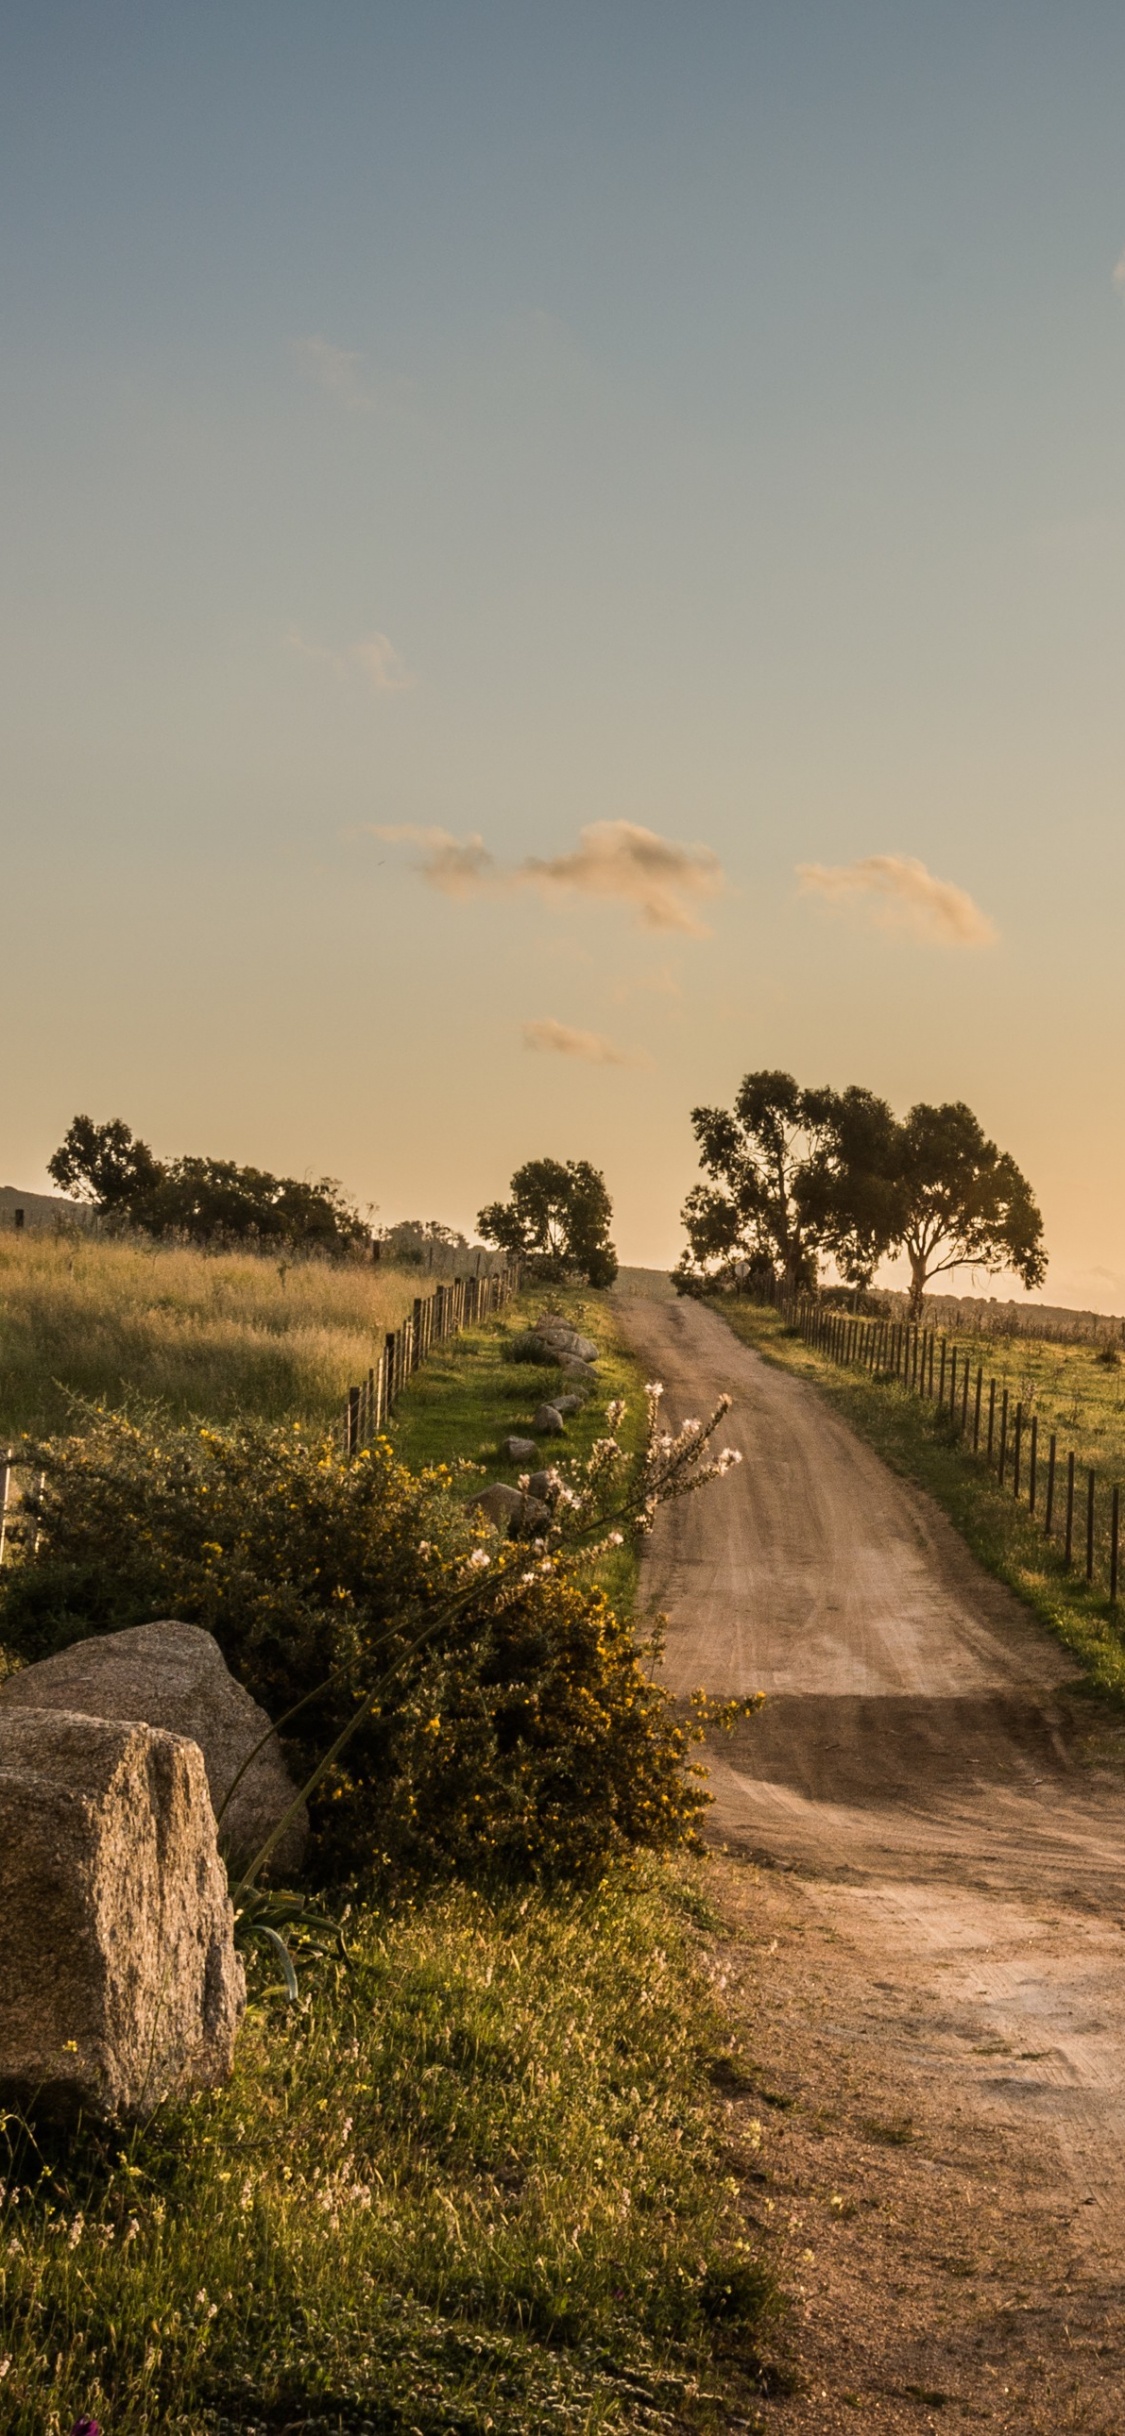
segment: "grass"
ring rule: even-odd
[[[1008,1584],[1081,1662],[1091,1688],[1125,1699],[1125,1645],[1103,1589],[1087,1587],[1081,1566],[1067,1573],[1057,1541],[1046,1543],[1041,1526],[958,1437],[946,1413],[897,1384],[873,1379],[863,1371],[844,1369],[803,1343],[774,1311],[725,1297],[713,1299],[712,1308],[745,1342],[814,1384],[843,1418],[872,1445],[889,1466],[927,1491],[949,1516],[977,1559]],[[1109,1468],[1115,1440],[1112,1421],[1122,1373],[1100,1364],[1088,1349],[1024,1339],[1013,1340],[956,1339],[1016,1395],[1038,1393],[1041,1437],[1058,1425],[1061,1448],[1101,1448],[1083,1458]],[[1075,1383],[1088,1434],[1064,1435]],[[1059,1396],[1070,1399],[1059,1414]]]
[[[617,1436],[628,1453],[636,1452],[644,1435],[644,1373],[623,1346],[610,1298],[590,1289],[554,1286],[525,1290],[506,1310],[435,1349],[432,1358],[413,1376],[399,1402],[389,1432],[397,1454],[413,1468],[446,1461],[472,1464],[483,1478],[515,1485],[522,1472],[588,1455],[596,1437],[605,1434],[607,1405],[612,1398],[624,1398],[627,1410]],[[531,1423],[536,1408],[570,1384],[558,1368],[512,1360],[512,1347],[546,1309],[559,1312],[599,1347],[598,1388],[580,1412],[568,1418],[564,1436],[542,1438],[535,1458],[515,1463],[500,1451],[508,1436],[532,1436]],[[602,1560],[598,1574],[614,1603],[627,1610],[636,1591],[637,1551],[628,1545]],[[466,1495],[481,1480],[466,1481]]]
[[[37,2148],[8,2120],[13,2153],[0,2218],[0,2426],[7,2436],[64,2436],[80,2412],[97,2417],[109,2436],[250,2436],[292,2428],[430,2436],[585,2436],[730,2424],[722,2398],[755,2390],[758,2338],[772,2308],[770,2285],[742,2236],[737,2184],[718,2143],[707,2071],[728,2039],[700,1964],[698,1871],[643,1863],[586,1896],[488,1899],[457,1889],[403,1911],[368,1912],[350,1925],[351,1964],[311,1960],[296,2010],[264,1991],[251,2008],[228,2089],[167,2110],[144,2132]]]
[[[68,1393],[117,1405],[129,1396],[163,1403],[173,1418],[231,1419],[240,1414],[325,1425],[335,1420],[350,1383],[366,1374],[388,1328],[398,1325],[417,1292],[417,1277],[362,1266],[305,1263],[100,1240],[33,1235],[0,1240],[0,1436],[48,1432],[70,1425]]]

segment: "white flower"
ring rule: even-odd
[[[646,1385],[645,1394],[657,1401],[663,1397],[664,1391],[662,1382],[651,1382]]]
[[[743,1458],[740,1450],[726,1446],[722,1451],[717,1460],[717,1468],[720,1474],[724,1474],[741,1463]]]
[[[69,2248],[74,2249],[78,2244],[82,2237],[84,2229],[84,2217],[80,2211],[75,2217],[68,2229],[67,2239]]]
[[[472,1569],[479,1570],[489,1568],[491,1561],[490,1555],[483,1548],[477,1547],[471,1553],[468,1560],[469,1565]]]
[[[701,1425],[698,1419],[690,1418],[683,1421],[681,1428],[681,1434],[686,1437],[699,1434]]]
[[[619,1531],[613,1530],[608,1535],[607,1544],[611,1546],[620,1546],[624,1544],[623,1539],[623,1534]]]

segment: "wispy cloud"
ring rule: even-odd
[[[334,668],[341,674],[361,673],[378,693],[401,693],[412,689],[419,682],[385,632],[377,631],[339,650],[309,640],[295,628],[290,630],[287,639],[290,647],[306,658]]]
[[[423,848],[423,857],[417,867],[426,880],[443,893],[459,899],[479,893],[496,872],[495,861],[477,834],[460,841],[440,827],[422,827],[412,824],[374,825],[370,833],[387,843],[415,843]]]
[[[1114,285],[1121,296],[1125,300],[1125,252],[1123,252],[1114,269],[1112,276]]]
[[[623,1066],[635,1061],[603,1036],[567,1025],[554,1018],[544,1018],[526,1022],[521,1026],[524,1048],[539,1052],[551,1052],[597,1064]]]
[[[374,403],[373,395],[364,378],[362,357],[359,353],[341,348],[318,334],[294,341],[295,354],[306,376],[339,399],[343,404],[354,409],[366,409]]]
[[[699,914],[699,902],[718,893],[724,883],[721,865],[711,848],[680,845],[630,821],[592,823],[581,830],[576,850],[552,859],[532,857],[506,869],[498,864],[477,835],[459,844],[445,832],[405,828],[394,830],[394,840],[413,839],[428,849],[419,869],[430,883],[450,893],[449,873],[454,870],[460,896],[479,891],[507,892],[530,887],[548,898],[574,894],[613,900],[631,907],[642,927],[700,937],[710,935]],[[383,827],[373,833],[386,840],[393,834]]]
[[[998,935],[992,922],[964,889],[933,876],[919,859],[893,855],[872,855],[845,866],[798,864],[797,872],[801,893],[820,895],[833,903],[863,912],[880,928],[906,932],[923,941],[947,946],[980,947],[994,944]]]

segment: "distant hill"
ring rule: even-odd
[[[86,1224],[90,1223],[91,1213],[86,1205],[62,1196],[36,1193],[9,1186],[0,1187],[0,1232],[14,1231],[16,1209],[24,1210],[24,1227],[29,1230],[49,1230],[62,1221]]]

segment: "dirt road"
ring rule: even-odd
[[[1081,1694],[1070,1659],[1007,1591],[983,1574],[932,1503],[897,1480],[804,1383],[763,1361],[696,1303],[635,1299],[619,1304],[622,1326],[650,1375],[663,1379],[671,1421],[704,1412],[724,1388],[736,1401],[722,1433],[744,1456],[728,1481],[662,1514],[643,1576],[645,1604],[668,1615],[667,1675],[676,1693],[765,1691],[766,1710],[709,1752],[715,1839],[769,1867],[759,1884],[778,1953],[789,1953],[784,2054],[817,2058],[780,2146],[794,2160],[812,2096],[823,2107],[825,2074],[852,2090],[841,2120],[910,2122],[894,2172],[921,2180],[921,2223],[938,2224],[947,2201],[1007,2228],[992,2246],[989,2291],[937,2269],[897,2309],[889,2303],[885,2223],[857,2231],[842,2202],[826,2220],[834,2269],[805,2303],[822,2392],[773,2402],[770,2425],[825,2431],[850,2425],[860,2403],[877,2429],[935,2425],[947,2401],[1011,2429],[1125,2431],[1125,1785],[1119,1729]],[[776,2037],[778,1963],[746,1998],[763,2053]],[[865,2351],[854,2316],[857,2274],[867,2322],[883,2332]],[[869,2174],[871,2143],[856,2134],[857,2189]],[[874,2187],[887,2183],[886,2140]]]

